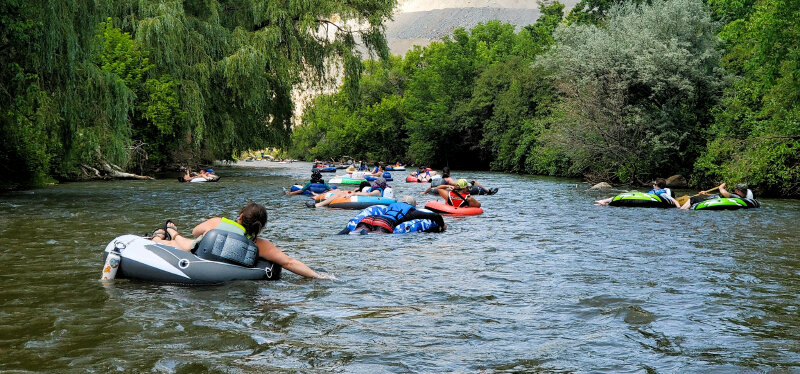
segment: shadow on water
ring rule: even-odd
[[[800,259],[796,228],[800,203],[790,200],[764,200],[762,209],[728,212],[704,212],[593,206],[594,199],[606,197],[575,180],[461,171],[453,173],[501,190],[496,196],[479,196],[486,213],[473,217],[447,217],[447,233],[357,237],[335,235],[357,211],[304,208],[305,197],[285,197],[281,189],[308,179],[310,165],[255,162],[214,169],[224,178],[218,183],[179,183],[174,180],[75,183],[0,195],[0,262],[2,266],[0,297],[0,370],[23,372],[332,372],[514,372],[575,373],[748,372],[753,371],[798,372],[800,368],[800,300]],[[183,232],[212,215],[235,216],[239,207],[251,200],[267,205],[270,221],[263,235],[313,268],[336,275],[337,281],[308,281],[285,271],[284,280],[273,282],[238,282],[208,287],[186,287],[120,280],[105,286],[98,282],[102,248],[117,234],[145,234],[172,218]],[[420,205],[437,197],[418,194],[427,186],[393,181],[396,195],[415,194]]]

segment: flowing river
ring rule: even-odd
[[[312,372],[316,373],[499,372],[572,373],[800,373],[800,236],[796,225],[800,216],[800,200],[761,199],[762,209],[734,211],[690,211],[593,206],[593,200],[619,192],[593,192],[577,180],[454,170],[453,175],[501,189],[495,196],[478,196],[486,213],[472,217],[445,217],[449,230],[441,234],[335,236],[358,211],[304,207],[305,196],[284,196],[281,188],[306,181],[310,174],[310,163],[281,164],[258,161],[216,168],[222,179],[217,183],[179,183],[173,180],[73,183],[0,195],[0,372],[103,373],[115,372],[214,373]],[[211,215],[233,217],[249,199],[266,205],[270,220],[262,236],[314,269],[336,276],[336,280],[308,280],[285,270],[281,281],[263,282],[241,281],[215,286],[190,287],[124,280],[101,284],[102,250],[116,235],[145,234],[172,218],[183,233]],[[395,172],[395,196],[414,193],[420,206],[435,196],[418,194],[427,186],[402,182],[405,172]]]

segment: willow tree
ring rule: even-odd
[[[0,106],[0,171],[5,176],[0,186],[13,187],[40,184],[49,178],[73,179],[83,170],[111,164],[127,167],[136,144],[161,142],[159,149],[176,151],[159,159],[165,164],[181,154],[208,159],[229,158],[240,149],[280,144],[287,139],[292,111],[291,89],[304,77],[316,85],[334,81],[338,75],[329,65],[339,63],[350,78],[349,92],[357,91],[361,44],[366,52],[387,56],[382,22],[390,15],[396,0],[364,0],[353,2],[305,0],[269,1],[131,1],[113,0],[78,1],[10,0],[0,2]],[[134,68],[126,64],[138,61]]]
[[[385,58],[389,54],[383,33],[383,23],[391,14],[396,0],[347,1],[323,0],[305,0],[271,1],[264,0],[232,1],[203,0],[197,1],[155,1],[125,2],[118,10],[120,24],[130,29],[137,42],[150,51],[152,62],[178,82],[182,109],[185,113],[184,123],[175,127],[186,149],[198,151],[197,155],[205,159],[228,159],[233,154],[244,149],[284,145],[290,132],[293,109],[291,92],[303,79],[320,84],[328,84],[340,78],[334,65],[344,69],[349,91],[355,96],[361,67],[362,50]]]
[[[39,184],[51,176],[65,176],[75,171],[75,165],[92,162],[101,159],[117,162],[124,160],[129,137],[128,115],[134,97],[121,80],[87,62],[93,52],[92,43],[98,23],[111,8],[110,2],[100,1],[89,2],[73,0],[57,1],[32,0],[28,1],[4,1],[0,7],[0,22],[3,30],[0,39],[0,65],[3,65],[0,94],[0,135],[4,139],[0,148],[0,170],[4,176],[2,184],[11,187]]]

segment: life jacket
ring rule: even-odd
[[[459,194],[454,191],[449,191],[448,201],[452,206],[457,207],[468,206],[467,198],[471,195],[469,193],[463,194]]]
[[[215,229],[209,230],[198,244],[195,250],[195,254],[199,257],[208,260],[225,262],[248,267],[253,267],[258,257],[258,247],[253,241],[245,235],[246,230],[238,223],[223,217],[222,220]]]
[[[415,209],[414,207],[407,203],[397,202],[389,205],[385,211],[378,216],[389,218],[395,222],[397,222],[401,220],[411,211]]]
[[[653,194],[663,198],[665,198],[671,201],[673,200],[673,195],[671,189],[667,188],[663,188],[665,189],[653,189],[648,192],[649,194]]]

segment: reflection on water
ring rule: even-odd
[[[350,372],[740,372],[757,371],[798,372],[800,368],[800,255],[795,221],[800,218],[797,201],[764,199],[762,210],[713,212],[597,207],[591,202],[605,194],[586,190],[578,181],[494,173],[453,172],[501,190],[496,196],[480,196],[486,214],[474,217],[447,217],[447,233],[357,237],[335,235],[357,211],[304,208],[304,197],[283,197],[281,188],[308,178],[310,164],[251,163],[217,170],[224,178],[218,183],[192,184],[169,180],[78,183],[0,195],[0,281],[0,371],[71,372]],[[312,281],[288,273],[278,282],[240,282],[208,287],[186,287],[119,280],[105,288],[99,281],[102,248],[115,236],[126,233],[146,234],[170,218],[185,232],[208,216],[234,216],[241,205],[250,199],[267,205],[270,221],[264,236],[315,269],[337,275],[337,281]],[[420,205],[434,196],[419,196],[425,185],[393,182],[397,196],[414,192]]]

